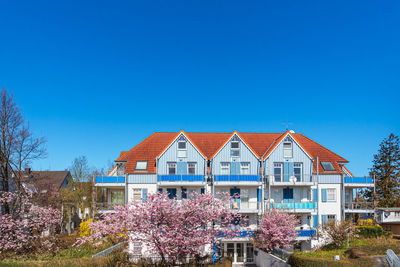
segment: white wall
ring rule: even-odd
[[[255,262],[257,267],[289,267],[291,266],[281,259],[277,257],[267,253],[258,249],[257,248],[258,252],[257,255],[255,257]]]
[[[336,220],[341,220],[341,185],[339,184],[319,184],[318,187],[318,197],[319,219],[319,223],[321,223],[322,219],[321,215],[331,215],[335,214],[336,216]],[[336,190],[336,201],[334,202],[322,202],[322,196],[321,189],[328,189],[331,188],[335,188]]]
[[[147,188],[148,190],[148,194],[155,193],[157,192],[157,185],[155,184],[127,184],[128,188],[127,192],[128,192],[127,198],[128,202],[131,202],[133,199],[133,189],[136,188]]]

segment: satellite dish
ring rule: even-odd
[[[294,183],[298,180],[297,179],[295,176],[291,176],[289,180],[290,180],[290,182]]]

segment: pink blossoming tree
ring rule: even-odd
[[[54,240],[43,235],[46,231],[50,231],[56,227],[60,226],[62,219],[60,211],[52,208],[35,206],[29,200],[29,196],[25,194],[16,194],[16,193],[0,191],[0,207],[6,205],[11,206],[10,204],[18,200],[21,202],[18,210],[14,210],[8,214],[0,214],[0,253],[7,251],[11,251],[18,252],[32,250],[38,242],[49,249],[54,248]]]
[[[275,209],[273,209],[266,212],[262,218],[259,226],[257,232],[254,237],[255,245],[260,248],[267,251],[271,251],[275,248],[282,248],[292,243],[295,239],[297,235],[295,229],[297,222],[295,216]]]
[[[102,221],[90,223],[91,236],[81,238],[80,243],[89,242],[100,244],[107,237],[119,236],[126,240],[141,243],[151,254],[155,254],[161,258],[161,263],[173,263],[188,256],[195,258],[203,254],[205,246],[210,245],[217,241],[218,237],[234,237],[239,231],[239,226],[233,226],[231,222],[240,220],[240,215],[230,208],[230,196],[222,193],[217,199],[211,194],[193,194],[188,198],[181,201],[169,198],[167,194],[155,193],[157,194],[149,194],[147,199],[143,201],[136,201],[123,206],[114,207],[116,213],[106,214]]]

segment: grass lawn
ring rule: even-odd
[[[332,249],[322,248],[312,252],[296,252],[290,260],[293,267],[300,266],[375,266],[375,260],[369,256],[381,255],[385,255],[387,249],[392,249],[396,254],[400,254],[400,240],[390,238],[382,237],[380,238],[373,238],[367,239],[361,238],[352,240],[350,243],[349,249],[344,248],[342,249]],[[336,255],[340,255],[340,261],[335,261],[334,259]]]
[[[66,235],[59,238],[61,241],[59,245],[60,249],[57,252],[49,251],[37,253],[27,253],[20,255],[11,252],[0,254],[1,259],[0,262],[0,266],[72,266],[106,266],[107,258],[100,258],[92,259],[91,256],[113,245],[108,243],[107,243],[97,247],[89,245],[85,245],[78,247],[73,246],[76,240],[77,236],[70,235]]]

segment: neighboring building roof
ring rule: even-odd
[[[34,184],[36,188],[40,190],[42,188],[50,186],[53,186],[58,189],[63,186],[65,186],[63,183],[66,178],[70,176],[70,172],[68,171],[30,171],[30,169],[26,169],[22,174],[25,181],[29,182]]]
[[[319,162],[331,161],[336,171],[325,171],[320,165],[318,169],[320,173],[344,173],[339,164],[348,163],[347,160],[300,133],[295,133],[291,131],[283,133],[237,133],[255,154],[265,159],[286,136],[290,134],[306,153],[312,158],[318,157]],[[181,132],[156,132],[152,134],[130,150],[121,152],[119,158],[114,161],[118,162],[126,162],[125,173],[156,173],[156,157],[161,154]],[[185,133],[185,134],[200,152],[210,160],[234,134],[232,133]],[[147,161],[147,170],[143,171],[135,170],[137,161]],[[317,163],[314,159],[314,171],[316,173]]]

